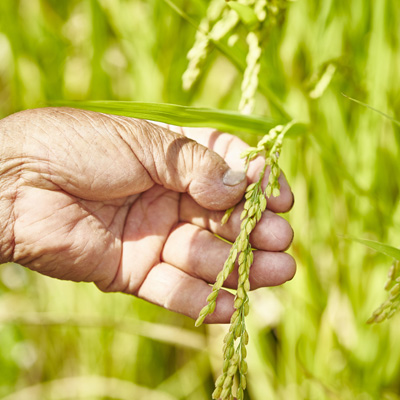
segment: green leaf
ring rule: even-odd
[[[352,101],[375,112],[378,113],[391,121],[397,125],[400,126],[400,121],[399,121],[387,114],[365,103],[346,95],[343,92],[342,94],[343,96]]]
[[[236,132],[240,131],[256,135],[263,135],[276,125],[285,123],[285,121],[272,119],[267,117],[254,115],[245,115],[238,112],[207,108],[188,107],[174,104],[119,101],[89,101],[85,102],[58,102],[53,105],[65,106],[124,116],[157,121],[169,124],[188,127],[211,127],[226,132]],[[301,133],[303,124],[295,124],[292,129],[298,129]]]
[[[368,240],[351,237],[346,237],[346,239],[350,240],[355,241],[371,248],[382,254],[386,255],[400,261],[400,249],[375,241]]]
[[[236,12],[243,23],[250,28],[254,27],[258,22],[258,20],[257,16],[252,8],[246,5],[238,3],[235,1],[230,1],[226,4]]]
[[[221,40],[215,40],[210,38],[211,41],[217,49],[229,59],[236,67],[240,72],[244,73],[246,66],[246,55],[244,51],[237,46],[230,46]],[[259,83],[259,90],[267,99],[273,109],[281,116],[287,120],[291,119],[290,115],[285,110],[280,100],[271,90],[268,86],[266,80],[261,80]],[[198,31],[201,31],[199,24],[195,21],[171,0],[162,0],[168,5],[179,15],[190,24]]]
[[[295,122],[297,123],[293,123],[287,131],[285,135],[285,138],[289,139],[293,139],[299,136],[303,135],[307,133],[308,128],[307,124],[299,122]]]

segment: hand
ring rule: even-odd
[[[93,282],[103,291],[119,291],[132,294],[171,310],[196,318],[211,290],[209,283],[213,283],[229,252],[231,246],[217,238],[215,233],[233,242],[239,230],[239,205],[227,225],[221,226],[220,221],[225,210],[241,200],[248,182],[257,180],[263,160],[253,162],[245,179],[239,154],[247,145],[236,137],[206,129],[185,129],[176,133],[145,121],[65,108],[49,108],[24,111],[0,120],[0,226],[3,236],[0,240],[0,262],[13,261],[46,275],[60,279]],[[257,249],[250,277],[251,289],[281,284],[293,277],[295,270],[294,260],[282,251],[290,245],[293,235],[289,224],[273,212],[286,212],[292,207],[293,197],[285,178],[281,175],[281,197],[269,199],[267,211],[251,236],[252,243]],[[224,290],[219,297],[214,314],[208,317],[206,322],[228,322],[233,310],[233,296]],[[227,279],[227,287],[235,288],[235,275]]]

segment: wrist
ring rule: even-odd
[[[9,206],[0,194],[0,229],[1,233],[0,240],[0,264],[6,263],[12,261],[13,257],[13,229],[12,216],[10,211],[9,213]],[[0,189],[1,191],[1,184]]]
[[[10,156],[6,154],[8,149],[5,144],[6,139],[0,123],[0,264],[12,261],[13,259],[14,245],[14,226],[13,205],[16,195],[16,177],[10,172],[14,169],[10,167]]]

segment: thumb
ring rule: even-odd
[[[231,170],[222,158],[213,151],[182,135],[142,120],[68,108],[45,108],[23,111],[1,120],[0,128],[13,134],[11,153],[15,159],[29,160],[29,171],[33,170],[34,184],[43,185],[43,178],[47,186],[49,181],[68,193],[86,200],[104,201],[141,193],[158,184],[177,192],[187,192],[203,207],[214,210],[227,209],[240,201],[245,191],[246,179],[244,172]]]
[[[212,210],[224,210],[238,203],[243,196],[247,185],[246,172],[232,170],[224,160],[215,152],[184,136],[161,127],[142,121],[147,125],[147,129],[141,129],[141,134],[146,133],[145,144],[144,148],[142,138],[140,147],[147,149],[146,154],[134,150],[136,155],[155,183],[159,184],[169,189],[180,192],[187,192],[199,205]]]

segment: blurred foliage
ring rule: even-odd
[[[365,321],[386,296],[383,288],[390,259],[356,243],[343,240],[343,234],[397,245],[400,228],[399,183],[398,165],[400,142],[399,127],[368,109],[346,99],[342,92],[399,119],[400,94],[400,15],[396,0],[300,0],[289,3],[286,18],[274,27],[264,52],[261,73],[262,89],[257,98],[257,113],[274,117],[279,116],[267,91],[280,100],[285,110],[296,119],[310,123],[310,132],[285,143],[281,164],[292,186],[297,201],[288,218],[297,233],[291,250],[299,266],[295,279],[281,287],[256,291],[251,296],[248,395],[251,400],[310,399],[400,400],[400,363],[399,316],[379,325],[368,326]],[[221,363],[220,347],[225,328],[216,326],[194,331],[193,321],[122,294],[103,294],[92,285],[63,282],[41,277],[13,264],[0,267],[0,397],[10,400],[21,399],[208,399]],[[0,0],[0,118],[24,108],[40,107],[55,100],[129,100],[163,102],[236,110],[239,101],[241,72],[216,46],[204,67],[201,78],[191,92],[182,91],[181,77],[187,65],[186,54],[194,40],[195,28],[162,0]],[[206,12],[207,0],[174,0],[175,4],[195,21],[200,21]]]

